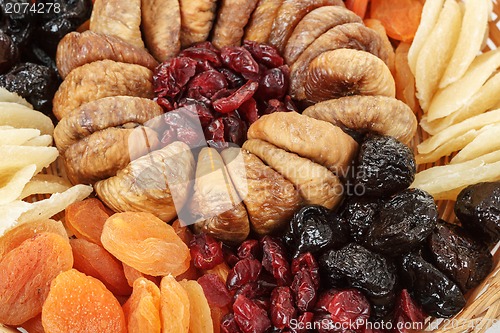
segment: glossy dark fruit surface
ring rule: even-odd
[[[286,250],[283,244],[279,239],[270,236],[266,236],[261,240],[263,257],[262,262],[262,266],[276,279],[278,286],[288,286],[291,284],[292,278],[290,266],[289,262],[287,260]]]
[[[421,305],[425,312],[432,316],[437,317],[448,318],[453,316],[459,312],[465,305],[465,298],[457,285],[444,274],[431,264],[423,259],[421,255],[417,253],[409,253],[401,259],[400,268],[400,274],[404,287],[408,289],[412,297]]]
[[[194,266],[198,269],[206,270],[211,269],[220,264],[224,262],[224,258],[222,248],[219,242],[218,242],[212,237],[204,233],[194,236],[190,243],[190,252],[192,261]]]
[[[270,316],[272,323],[275,327],[279,329],[283,329],[290,326],[290,321],[297,318],[297,310],[294,304],[294,298],[291,289],[288,287],[276,287],[271,294]]]
[[[14,10],[14,5],[20,6],[20,8],[25,8],[32,2],[28,0],[0,0],[0,8],[1,12],[0,23],[0,29],[12,38],[13,42],[19,47],[22,48],[26,46],[32,37],[35,26],[35,18],[32,12],[21,10]]]
[[[267,330],[272,326],[271,322],[266,310],[262,309],[255,301],[249,299],[242,295],[238,296],[233,305],[234,318],[240,329],[242,333],[263,333]]]
[[[375,251],[386,255],[395,256],[406,253],[420,244],[432,231],[436,225],[438,213],[436,205],[432,196],[426,192],[418,189],[407,189],[385,200],[380,208],[380,212],[378,216],[368,229],[366,236],[366,245],[371,249]]]
[[[465,293],[478,285],[491,271],[493,264],[492,256],[488,249],[483,243],[472,238],[460,227],[456,225],[452,225],[445,222],[441,221],[434,230],[427,240],[427,244],[432,258],[432,261],[439,270],[444,273],[458,285],[463,293]]]
[[[360,242],[364,241],[367,232],[371,225],[374,223],[375,219],[378,215],[379,210],[382,204],[381,200],[376,198],[361,196],[351,196],[346,201],[341,210],[341,214],[345,219],[348,225],[351,236],[355,242]]]
[[[7,34],[0,30],[0,74],[4,73],[16,63],[19,59],[19,51],[17,45],[13,41]]]
[[[361,146],[358,156],[358,165],[355,180],[355,185],[362,186],[366,195],[373,196],[388,196],[408,188],[413,181],[416,171],[416,165],[414,156],[410,148],[392,137],[386,136],[370,135],[364,141]]]
[[[457,198],[455,205],[455,212],[462,225],[471,233],[478,236],[483,239],[489,244],[496,244],[500,239],[500,181],[495,182],[479,183],[468,187],[461,191]]]

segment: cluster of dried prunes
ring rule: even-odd
[[[0,86],[17,93],[28,100],[36,109],[49,114],[52,108],[52,98],[60,83],[55,62],[55,57],[57,46],[61,38],[68,33],[75,30],[90,17],[92,6],[92,0],[54,0],[49,3],[40,1],[34,2],[27,0],[0,0]]]

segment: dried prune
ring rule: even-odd
[[[459,226],[449,224],[443,221],[434,229],[427,242],[433,262],[440,271],[444,273],[458,285],[463,293],[475,287],[490,273],[493,263],[491,254],[486,246],[480,242],[473,239]]]
[[[273,290],[271,296],[270,315],[272,323],[275,327],[279,329],[283,329],[286,327],[290,327],[290,321],[297,317],[297,310],[294,305],[293,295],[289,287],[278,287]]]
[[[266,311],[258,306],[255,302],[249,299],[242,295],[240,295],[236,300],[233,305],[234,317],[236,322],[243,333],[263,333],[271,327],[271,322],[268,316]]]
[[[331,250],[325,253],[320,260],[320,267],[327,275],[321,274],[328,277],[327,281],[334,285],[338,283],[338,278],[344,278],[348,283],[352,287],[358,288],[364,291],[373,304],[380,305],[392,304],[395,296],[394,291],[396,283],[396,270],[392,262],[380,255],[372,252],[355,243],[351,243],[339,250]]]
[[[22,63],[13,67],[10,71],[5,74],[0,76],[0,85],[10,91],[15,92],[32,104],[35,109],[46,113],[50,113],[52,106],[52,100],[57,89],[58,85],[58,80],[55,72],[46,66],[30,63]]]
[[[345,218],[349,228],[350,234],[354,241],[359,242],[363,241],[369,228],[373,223],[378,215],[379,207],[382,205],[381,200],[374,198],[366,197],[352,196],[348,198],[341,211],[341,215]]]
[[[465,299],[458,286],[441,272],[431,264],[425,261],[419,253],[409,253],[402,258],[400,264],[400,273],[404,286],[410,291],[412,298],[416,300],[422,307],[426,313],[435,317],[449,318],[458,313],[465,306]]]
[[[1,13],[0,18],[0,29],[10,36],[15,44],[19,47],[22,48],[26,46],[30,40],[32,36],[35,24],[34,15],[28,10],[21,10],[30,6],[31,1],[27,0],[0,0],[0,9]],[[20,10],[14,10],[19,6]]]
[[[326,249],[333,248],[337,249],[346,244],[348,240],[346,224],[344,220],[336,214],[330,213],[326,208],[316,205],[310,205],[304,207],[294,215],[290,223],[287,231],[284,237],[284,240],[288,247],[294,250],[294,257],[306,252],[318,253]]]
[[[436,225],[438,212],[432,196],[426,192],[419,189],[409,189],[393,196],[382,204],[379,215],[371,225],[368,230],[366,236],[366,244],[370,249],[387,255],[394,256],[406,253],[420,244],[432,231]]]
[[[271,273],[276,280],[279,286],[287,286],[291,284],[292,278],[290,269],[290,265],[286,259],[286,254],[285,249],[283,245],[280,240],[270,236],[266,236],[261,240],[263,253],[262,266],[270,273]]]
[[[480,237],[490,244],[496,244],[500,239],[500,181],[475,184],[468,187],[461,191],[457,198],[455,206],[455,212],[458,218],[464,227],[473,234]]]
[[[6,34],[0,30],[0,74],[5,72],[13,66],[19,59],[19,51],[17,45],[12,41],[11,37]]]
[[[410,148],[392,137],[385,136],[372,135],[365,139],[361,146],[358,158],[358,164],[355,181],[356,185],[362,186],[366,195],[377,196],[388,196],[405,189],[413,182],[416,170],[416,165],[414,156]]]

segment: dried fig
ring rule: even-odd
[[[179,0],[181,17],[181,28],[180,37],[181,47],[185,48],[197,43],[206,41],[212,28],[213,23],[216,14],[217,2],[216,0]]]
[[[395,98],[395,82],[389,69],[383,61],[368,52],[346,49],[337,49],[339,50],[329,51],[322,54],[313,60],[309,66],[304,87],[307,102],[316,103],[330,99],[335,98],[352,95],[377,95],[391,97]]]
[[[350,23],[361,23],[362,21],[360,17],[349,10],[340,6],[326,6],[317,8],[306,15],[304,17],[297,25],[290,36],[284,50],[284,57],[288,65],[290,65],[294,63],[307,47],[323,34],[335,26]]]
[[[225,46],[239,46],[244,33],[243,29],[246,25],[259,0],[223,0],[219,11],[217,20],[213,34],[212,42],[216,47],[221,48]]]
[[[326,168],[307,159],[288,152],[264,141],[255,139],[244,142],[243,148],[254,154],[271,167],[295,185],[306,204],[320,205],[330,209],[335,207],[341,202],[343,191],[343,187],[338,177]]]
[[[292,97],[298,100],[303,100],[306,98],[304,85],[310,63],[321,54],[327,51],[345,48],[350,49],[363,50],[371,53],[382,59],[384,62],[388,62],[388,57],[387,52],[379,35],[374,31],[366,27],[361,23],[347,23],[332,28],[316,39],[302,54],[291,67],[291,75],[290,73],[291,83],[290,90]]]
[[[137,97],[123,96],[114,96],[100,99],[84,104],[66,115],[57,125],[54,131],[54,139],[60,153],[63,155],[67,148],[81,139],[98,131],[103,130],[109,127],[116,127],[123,126],[127,124],[143,124],[152,119],[163,114],[162,108],[155,102],[149,99]]]
[[[178,0],[142,0],[141,4],[142,18],[142,26],[144,33],[147,48],[156,59],[161,62],[171,59],[179,53],[180,49],[180,41],[181,19],[180,9]]]
[[[191,203],[191,209],[197,222],[194,226],[196,231],[208,233],[216,238],[229,243],[240,243],[245,240],[249,233],[249,221],[247,212],[230,179],[222,158],[216,150],[212,148],[203,148],[199,154],[194,189],[193,199]]]
[[[260,43],[267,43],[273,26],[273,23],[283,2],[283,0],[260,0],[246,28],[244,39],[254,41]]]
[[[325,167],[340,176],[347,176],[347,170],[357,151],[358,145],[350,136],[346,134],[338,127],[323,121],[317,120],[300,114],[295,112],[276,112],[262,117],[251,125],[247,135],[249,139],[258,139],[263,140],[281,148],[313,161]]]
[[[281,231],[288,223],[295,211],[299,209],[302,203],[302,199],[299,193],[292,183],[284,178],[283,176],[271,168],[267,166],[256,156],[244,150],[237,148],[228,148],[221,153],[232,181],[238,193],[243,200],[248,213],[252,228],[256,233],[264,235]]]
[[[394,98],[382,96],[347,96],[318,103],[306,109],[303,114],[313,118],[329,122],[343,129],[349,129],[362,133],[373,132],[379,134],[391,136],[404,143],[408,144],[413,138],[417,128],[417,120],[411,109],[404,103]]]
[[[74,69],[91,62],[108,59],[114,61],[135,64],[143,66],[153,70],[158,64],[156,60],[143,48],[132,45],[117,37],[96,33],[89,30],[82,33],[72,32],[68,34],[59,42],[57,50],[56,59],[57,66],[59,73],[63,79]]]
[[[194,159],[188,146],[180,142],[175,142],[159,150],[152,152],[132,162],[124,169],[119,171],[116,176],[96,183],[95,189],[100,199],[109,207],[117,212],[131,211],[140,212],[150,212],[165,221],[171,221],[177,214],[176,208],[180,211],[188,196],[190,182],[194,174]]]
[[[126,1],[118,0],[95,0],[93,6],[92,14],[90,20],[90,30],[95,32],[118,37],[137,47],[144,47],[144,44],[142,40],[140,27],[141,21],[141,0],[130,0]]]
[[[69,113],[83,104],[92,101],[105,97],[123,95],[150,98],[154,97],[152,81],[152,72],[147,68],[139,65],[122,63],[109,60],[103,60],[90,63],[74,69],[66,78],[60,86],[53,99],[53,112],[57,119],[59,120]]]
[[[284,0],[274,20],[268,42],[282,53],[288,40],[288,39],[297,25],[306,14],[315,9],[324,6],[334,5],[337,6],[344,6],[343,0]]]

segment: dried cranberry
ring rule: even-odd
[[[235,320],[234,315],[233,313],[228,313],[222,318],[221,325],[221,330],[220,328],[221,333],[239,333],[241,332],[238,325]]]
[[[276,286],[259,280],[258,282],[254,282],[248,283],[239,288],[235,293],[234,298],[235,300],[239,295],[243,295],[248,298],[252,299],[265,296],[269,296],[269,295]]]
[[[227,142],[231,142],[236,144],[241,147],[246,140],[247,138],[246,132],[247,134],[247,127],[245,124],[237,115],[232,114],[222,118],[224,125],[224,129],[225,139]]]
[[[221,57],[224,65],[228,67],[232,70],[238,73],[241,73],[244,78],[248,80],[257,80],[259,76],[259,66],[249,51],[242,47],[224,47],[221,51]]]
[[[405,333],[409,332],[407,327],[412,326],[404,323],[411,323],[420,324],[424,322],[427,316],[424,312],[412,299],[406,289],[403,289],[398,299],[395,312],[394,319],[394,333]],[[413,326],[417,329],[417,324]]]
[[[292,293],[289,287],[278,287],[273,290],[271,297],[271,303],[270,314],[273,325],[279,329],[283,329],[286,327],[290,327],[290,321],[296,317],[297,311],[295,307]]]
[[[205,127],[209,125],[214,118],[214,116],[213,112],[209,109],[205,103],[192,99],[182,99],[179,103],[179,107],[187,107],[194,111],[197,115],[202,127]]]
[[[327,290],[322,292],[319,296],[317,301],[315,305],[314,311],[319,312],[328,312],[329,310],[328,311],[329,306],[332,301],[334,296],[340,291],[336,289],[329,289]]]
[[[221,308],[226,306],[230,304],[232,298],[224,283],[220,277],[214,274],[206,274],[196,280],[203,289],[205,295],[210,306],[213,306]]]
[[[229,290],[234,290],[243,286],[249,283],[257,281],[262,267],[261,263],[255,259],[248,258],[239,261],[231,270],[228,275],[226,283]]]
[[[295,104],[292,99],[288,94],[284,99],[284,104],[287,111],[292,112],[299,112],[299,110],[297,106]]]
[[[227,82],[224,75],[214,70],[210,70],[201,73],[197,75],[189,82],[188,89],[188,95],[190,90],[197,90],[203,96],[207,98],[211,98],[216,92],[222,89],[227,88]]]
[[[254,122],[258,120],[259,116],[258,112],[257,103],[254,98],[250,98],[249,100],[242,104],[238,110],[238,111],[242,117],[246,120],[249,125],[253,124]]]
[[[190,47],[180,52],[179,56],[184,57],[188,57],[195,60],[202,61],[207,61],[212,66],[216,68],[221,67],[222,63],[218,53],[214,50],[208,48],[194,47]]]
[[[240,295],[236,300],[233,305],[234,318],[240,329],[244,333],[263,333],[271,327],[271,322],[268,316],[266,311],[261,308],[251,300],[242,295]]]
[[[236,254],[235,254],[231,248],[226,245],[223,244],[222,247],[225,263],[226,262],[230,268],[234,267],[235,264],[240,260]]]
[[[205,137],[209,145],[213,147],[218,147],[222,145],[220,144],[226,142],[225,139],[224,124],[222,118],[217,118],[219,119],[214,119],[210,124],[205,130],[204,133],[205,133]]]
[[[190,105],[167,113],[163,115],[163,119],[165,126],[162,126],[163,136],[161,140],[163,144],[168,144],[174,141],[180,141],[184,142],[192,147],[200,146],[204,143],[205,139],[199,132],[199,120],[196,109],[196,106]]]
[[[165,97],[165,96],[173,98],[180,93],[182,89],[196,73],[196,61],[186,57],[177,57],[163,63],[157,67],[153,76],[155,91],[158,97]]]
[[[240,259],[252,258],[255,259],[261,259],[261,249],[259,241],[251,239],[252,240],[247,240],[242,243],[239,247],[237,251],[237,254]]]
[[[199,269],[204,270],[212,269],[219,264],[223,263],[224,259],[222,249],[220,244],[212,237],[206,234],[202,233],[194,236],[190,244],[190,251],[194,266]]]
[[[157,97],[153,100],[155,100],[157,104],[161,106],[165,111],[170,111],[175,109],[174,105],[167,99],[163,97]]]
[[[231,95],[231,96],[214,100],[212,104],[215,111],[222,113],[228,113],[237,110],[242,104],[250,99],[255,93],[259,86],[257,82],[249,81],[246,83]]]
[[[284,60],[279,54],[277,50],[273,47],[269,45],[263,44],[258,43],[253,41],[245,40],[243,45],[259,63],[261,63],[268,67],[278,67],[284,65]]]
[[[284,73],[281,68],[273,68],[266,71],[260,79],[259,84],[259,88],[256,94],[259,98],[266,100],[271,99],[283,99],[288,89],[288,79]]]
[[[271,302],[267,293],[266,297],[261,297],[252,299],[252,301],[262,309],[269,313],[269,311],[271,307]]]
[[[315,305],[317,298],[317,289],[314,284],[313,280],[309,272],[305,270],[301,270],[295,274],[291,287],[295,295],[296,304],[298,309],[304,312],[312,310]]]
[[[230,88],[238,88],[242,86],[245,82],[245,79],[239,75],[227,68],[220,68],[218,71],[224,75],[228,83]]]
[[[328,313],[316,313],[314,316],[313,323],[315,330],[320,333],[343,333],[340,328],[336,324],[331,317],[332,316]]]
[[[344,327],[348,327],[351,329],[356,330],[362,327],[367,321],[370,316],[370,303],[360,291],[353,289],[340,291],[334,295],[328,307],[328,309],[334,322],[339,323]]]
[[[320,284],[319,266],[316,260],[313,255],[309,251],[292,260],[292,274],[295,274],[301,270],[305,270],[309,272],[313,281],[315,288],[318,289]]]
[[[261,241],[262,245],[262,249],[263,255],[262,264],[265,269],[273,275],[277,282],[278,286],[289,286],[292,280],[290,269],[290,265],[286,259],[285,251],[284,247],[282,243],[279,239],[269,236],[265,236]]]
[[[282,101],[275,99],[271,99],[267,101],[266,106],[266,107],[263,113],[266,114],[270,114],[276,112],[285,112],[289,111],[287,110],[285,105]]]

